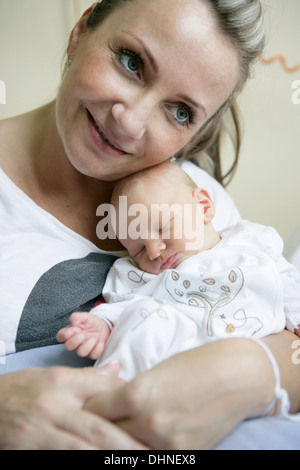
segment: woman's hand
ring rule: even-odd
[[[211,449],[231,432],[244,419],[261,415],[273,399],[275,383],[273,369],[267,355],[261,346],[253,341],[245,339],[229,339],[208,344],[204,346],[172,357],[136,379],[112,392],[102,394],[92,399],[87,403],[86,408],[99,414],[116,423],[124,430],[153,449]]]
[[[110,390],[120,386],[120,381],[115,374],[106,376],[101,374],[101,369],[80,369],[54,368],[49,370],[33,369],[0,376],[0,449],[33,450],[74,450],[103,449],[145,449],[138,442],[116,426],[97,416],[87,411],[82,409],[85,402],[97,393]]]

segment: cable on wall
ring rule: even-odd
[[[261,63],[268,65],[277,61],[279,61],[280,62],[283,69],[285,71],[289,73],[294,73],[300,70],[300,63],[292,67],[287,66],[287,62],[284,56],[280,54],[279,54],[277,55],[276,55],[267,59],[262,55],[260,59]]]

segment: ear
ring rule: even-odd
[[[86,22],[89,16],[99,2],[95,2],[95,3],[85,11],[73,29],[70,35],[67,51],[68,56],[71,57],[74,52],[82,34],[86,32]]]
[[[194,199],[197,204],[201,204],[203,208],[204,214],[204,223],[206,224],[210,223],[213,219],[215,215],[215,207],[210,197],[210,196],[206,190],[200,188],[196,188],[193,192],[192,194]]]

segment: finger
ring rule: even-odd
[[[106,420],[102,417],[92,413],[84,409],[76,409],[76,403],[73,403],[72,398],[66,396],[65,402],[51,401],[47,400],[44,404],[43,408],[46,412],[45,416],[51,416],[51,423],[53,428],[65,433],[61,447],[72,446],[92,447],[100,449],[113,449],[128,450],[132,449],[141,450],[146,448],[138,440],[132,437],[122,430],[116,425]],[[102,383],[101,388],[103,390],[103,382],[107,384],[113,380],[114,376],[102,376],[90,373],[94,369],[85,369],[83,374],[86,379],[86,388],[90,387],[94,388],[94,376],[98,377],[98,389],[99,387],[99,382]],[[55,441],[50,442],[51,447],[56,444]],[[57,438],[54,431],[52,435],[53,439]],[[79,374],[74,374],[74,377],[79,377]]]
[[[80,332],[80,329],[76,327],[69,326],[59,330],[59,332],[57,334],[57,340],[62,343],[65,342],[74,335]]]
[[[104,392],[100,394],[96,395],[86,402],[85,409],[97,414],[111,421],[118,421],[123,420],[131,416],[131,406],[127,400],[122,396],[124,395],[123,391],[124,387],[120,387],[120,388],[113,391]]]
[[[60,368],[59,373],[61,373],[61,379],[64,383],[63,385],[67,391],[71,387],[72,393],[77,401],[79,407],[81,408],[82,402],[85,403],[94,396],[102,392],[111,391],[120,385],[121,381],[116,375],[103,374],[100,369],[92,367],[87,367],[89,368],[77,369]],[[111,366],[107,366],[108,369]]]
[[[77,326],[78,326],[88,320],[91,314],[90,314],[87,312],[74,312],[70,317],[70,321],[72,325]]]
[[[108,364],[98,369],[99,372],[104,375],[112,375],[119,376],[120,370],[120,364],[118,363],[111,363],[113,364]],[[123,380],[122,382],[124,383]]]
[[[96,446],[92,444],[80,437],[75,436],[71,433],[55,428],[49,428],[45,434],[40,436],[39,440],[36,435],[35,435],[33,440],[28,442],[24,450],[33,450],[37,449],[48,450],[102,450],[101,447]]]
[[[56,336],[57,341],[60,343],[64,343],[65,341],[65,328],[60,330],[59,331]]]
[[[101,340],[98,339],[96,342],[95,346],[89,354],[89,358],[93,360],[95,360],[99,358],[103,352],[105,346],[105,342]]]
[[[18,439],[18,435],[10,436],[6,436],[5,441],[1,439],[1,449],[18,450],[99,450],[99,448],[90,444],[82,439],[68,433],[46,425],[43,429],[39,426],[38,429],[39,433],[31,432],[27,425],[26,432]]]
[[[113,424],[106,420],[87,411],[82,411],[79,418],[77,414],[75,421],[73,409],[64,414],[60,413],[61,422],[57,424],[62,426],[64,432],[69,431],[76,434],[81,439],[83,444],[94,446],[99,449],[108,450],[144,450],[145,446],[114,424]]]
[[[68,351],[77,350],[81,344],[85,341],[85,334],[82,332],[78,332],[80,333],[75,334],[71,337],[65,342],[65,347]]]
[[[87,357],[94,348],[96,344],[97,339],[95,336],[91,336],[87,338],[82,342],[80,344],[77,348],[76,351],[79,357]]]

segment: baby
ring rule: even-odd
[[[300,314],[300,274],[282,256],[283,242],[274,229],[244,221],[217,234],[213,226],[215,208],[209,195],[204,189],[198,188],[180,167],[170,162],[166,162],[124,179],[117,183],[111,201],[116,210],[116,234],[130,255],[118,259],[110,270],[103,291],[103,296],[106,302],[93,308],[90,313],[73,313],[70,326],[59,331],[57,338],[70,350],[76,349],[79,355],[97,359],[97,367],[117,361],[121,367],[120,377],[129,380],[163,360],[181,351],[187,350],[221,338],[236,337],[252,337],[257,339],[282,331],[285,327],[299,334]],[[123,214],[122,203],[125,197],[129,209],[127,214]]]

